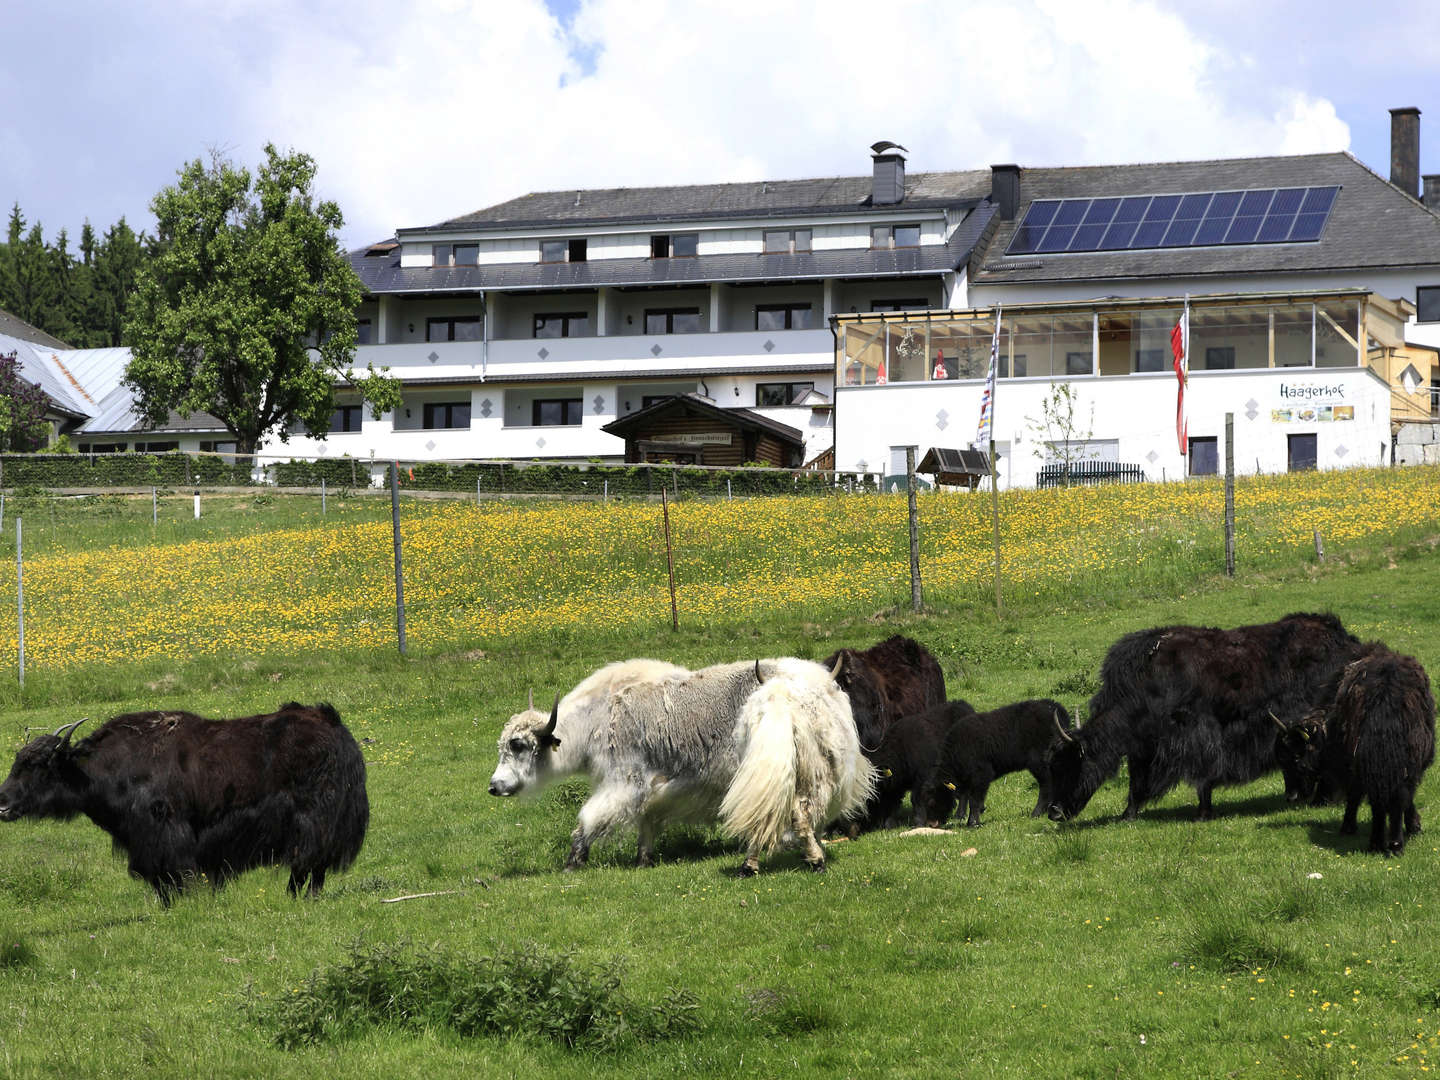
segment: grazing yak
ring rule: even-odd
[[[1033,699],[975,714],[965,702],[950,703],[938,710],[953,714],[938,760],[926,781],[922,797],[924,815],[931,824],[944,824],[958,801],[961,816],[967,815],[966,826],[978,828],[989,786],[1000,776],[1027,769],[1038,783],[1039,792],[1032,816],[1043,816],[1052,802],[1048,752],[1058,730],[1064,732],[1071,728],[1070,716],[1062,704],[1050,699]],[[956,705],[962,706],[969,713],[956,710]]]
[[[641,659],[612,663],[589,676],[556,703],[548,715],[530,708],[510,718],[499,737],[497,765],[488,786],[492,796],[510,796],[563,775],[588,772],[593,792],[579,812],[565,869],[584,867],[592,844],[631,822],[639,829],[637,865],[652,865],[654,839],[662,824],[681,821],[713,822],[721,816],[748,842],[743,874],[756,871],[759,852],[776,842],[772,826],[778,819],[806,845],[807,862],[823,870],[823,856],[797,820],[821,802],[836,804],[836,814],[856,812],[869,794],[874,774],[861,756],[848,703],[825,668],[807,661],[784,659],[718,665],[693,672],[664,662]]]
[[[879,745],[886,728],[900,717],[921,712],[946,701],[944,678],[938,663],[925,647],[907,637],[895,635],[865,650],[840,649],[823,661],[825,667],[838,670],[836,681],[848,697],[863,750],[869,756]]]
[[[21,749],[0,792],[0,821],[26,817],[69,819],[82,812],[111,836],[116,849],[128,855],[130,873],[150,884],[167,906],[175,893],[202,875],[216,888],[239,872],[265,865],[289,865],[289,893],[320,894],[327,871],[348,868],[362,847],[369,817],[364,760],[358,746],[332,706],[287,703],[274,713],[229,720],[209,720],[187,712],[157,711],[126,714],[109,720],[89,737],[73,744],[70,737],[83,720],[32,740]]]
[[[928,824],[926,785],[932,782],[948,732],[957,719],[974,714],[974,709],[964,700],[958,699],[895,719],[881,736],[878,745],[866,754],[877,772],[875,794],[866,804],[863,816],[856,822],[866,828],[892,827],[896,822],[901,804],[906,795],[910,796],[914,824],[918,826]]]
[[[1277,766],[1272,715],[1292,720],[1312,709],[1336,672],[1358,656],[1362,646],[1333,615],[1296,613],[1273,622],[1227,630],[1187,626],[1161,627],[1127,634],[1110,649],[1101,667],[1101,686],[1089,703],[1089,721],[1073,733],[1058,731],[1050,752],[1053,799],[1048,816],[1058,821],[1078,815],[1101,784],[1129,758],[1129,795],[1124,817],[1133,820],[1144,803],[1160,797],[1183,780],[1196,786],[1201,820],[1211,817],[1213,787],[1248,782]]]
[[[1414,804],[1415,791],[1434,756],[1435,708],[1427,673],[1414,658],[1394,653],[1381,643],[1371,643],[1361,657],[1346,666],[1331,704],[1281,728],[1276,754],[1291,761],[1317,783],[1317,797],[1340,791],[1346,798],[1341,833],[1355,834],[1360,801],[1368,799],[1371,809],[1370,850],[1388,855],[1402,854],[1407,836],[1420,832],[1422,822]]]

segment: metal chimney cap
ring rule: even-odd
[[[901,145],[892,141],[886,140],[882,140],[871,144],[871,149],[874,154],[880,155],[892,150],[898,150],[908,153],[908,149]]]

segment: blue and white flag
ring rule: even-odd
[[[978,448],[985,448],[993,436],[993,420],[995,387],[998,363],[999,336],[1001,321],[1001,308],[997,307],[995,326],[990,354],[989,367],[983,393],[980,418],[976,444]]]

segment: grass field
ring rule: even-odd
[[[27,687],[0,686],[6,752],[34,730],[136,708],[182,707],[217,716],[266,711],[283,700],[333,700],[366,750],[373,821],[361,858],[314,903],[288,900],[283,872],[251,872],[217,894],[199,888],[162,910],[88,821],[0,825],[0,1076],[122,1076],[745,1075],[1051,1077],[1428,1076],[1440,1048],[1440,958],[1432,906],[1440,904],[1440,841],[1422,833],[1398,861],[1365,853],[1366,809],[1359,838],[1338,835],[1339,808],[1286,808],[1278,776],[1216,794],[1217,821],[1195,822],[1188,788],[1122,824],[1123,776],[1105,786],[1073,825],[1029,819],[1034,783],[1022,773],[994,785],[983,829],[932,837],[880,832],[831,846],[829,872],[811,875],[791,853],[769,859],[759,879],[737,879],[735,845],[703,828],[667,832],[654,870],[633,869],[633,836],[596,849],[587,872],[559,873],[584,782],[568,780],[535,799],[495,800],[485,793],[499,727],[533,687],[539,700],[619,656],[652,655],[694,666],[761,655],[815,656],[903,631],[939,657],[951,692],[983,707],[1043,694],[1083,710],[1105,649],[1125,631],[1174,621],[1236,626],[1302,610],[1334,610],[1352,631],[1440,665],[1440,605],[1433,582],[1440,529],[1440,472],[1400,470],[1256,479],[1237,493],[1240,573],[1224,578],[1218,485],[1007,493],[1003,501],[1007,616],[995,618],[986,500],[934,495],[920,500],[926,613],[909,614],[904,499],[756,500],[671,506],[681,629],[671,632],[658,506],[406,504],[405,538],[410,657],[395,653],[388,502],[334,499],[323,521],[312,501],[216,497],[199,525],[180,516],[151,530],[148,502],[25,503]],[[486,1035],[467,1005],[540,986],[535,1002]],[[536,1028],[599,1013],[598,1037],[575,1049]],[[1440,806],[1433,774],[1418,799],[1428,821]],[[11,501],[0,556],[14,559]]]

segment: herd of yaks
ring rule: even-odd
[[[593,673],[543,712],[530,705],[504,724],[489,792],[507,797],[567,774],[588,774],[592,794],[580,809],[565,868],[582,868],[594,843],[627,826],[638,830],[638,864],[652,864],[658,831],[674,821],[718,822],[745,845],[741,875],[757,873],[761,855],[795,842],[810,868],[824,870],[826,826],[857,830],[894,824],[907,793],[915,824],[941,825],[955,812],[977,826],[991,781],[1027,769],[1040,787],[1033,813],[1062,821],[1077,815],[1124,760],[1128,767],[1127,819],[1184,780],[1196,787],[1201,818],[1212,815],[1211,790],[1282,769],[1288,800],[1345,798],[1341,832],[1355,832],[1360,801],[1371,802],[1371,850],[1397,855],[1420,825],[1414,794],[1434,755],[1434,704],[1427,675],[1417,660],[1351,636],[1334,615],[1297,613],[1272,622],[1228,630],[1177,624],[1124,635],[1106,654],[1085,724],[1075,729],[1063,705],[1045,698],[980,712],[947,696],[939,664],[923,645],[898,635],[865,650],[841,649],[822,663],[793,658],[749,660],[692,670],[649,658],[614,662]],[[0,819],[89,817],[127,854],[131,873],[149,883],[164,902],[196,879],[219,886],[236,873],[265,864],[290,867],[289,892],[318,894],[329,871],[348,868],[364,843],[369,814],[362,752],[332,706],[289,703],[271,714],[219,721],[177,711],[134,712],[112,718],[84,740],[72,740],[80,720],[22,746],[0,791]]]

